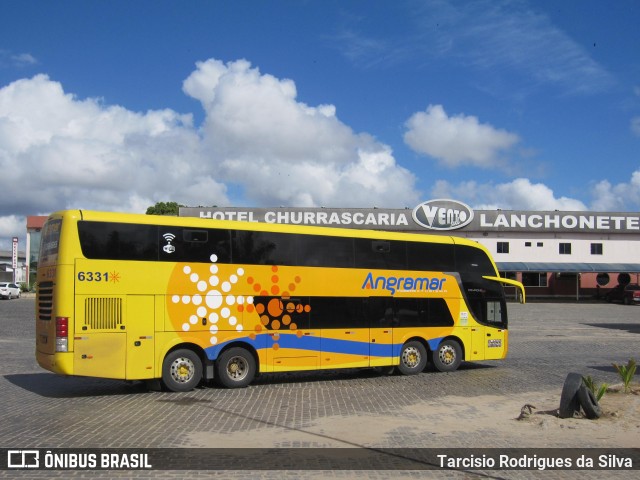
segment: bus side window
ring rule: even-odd
[[[271,232],[245,231],[238,230],[232,232],[232,238],[233,250],[232,255],[233,259],[233,263],[240,264],[269,265],[296,265],[297,257],[296,235]]]
[[[502,302],[498,301],[488,301],[487,304],[486,322],[490,324],[494,324],[502,325],[504,316],[503,313]]]
[[[158,261],[158,226],[105,222],[79,221],[77,225],[81,248],[84,256],[92,259]]]
[[[159,228],[160,256],[160,260],[165,261],[199,262],[206,263],[212,262],[212,257],[215,258],[216,263],[230,263],[229,246],[229,234],[227,230],[213,229],[194,229],[178,227],[167,227]]]
[[[404,242],[386,240],[354,239],[355,253],[355,261],[359,268],[398,269],[407,269],[406,246]]]
[[[350,268],[354,268],[354,254],[353,239],[349,238],[328,236],[312,235],[300,235],[298,241],[299,252],[298,261],[301,266],[327,267]]]
[[[310,297],[310,304],[311,328],[331,329],[342,328],[368,328],[368,323],[364,315],[362,299],[355,297]]]
[[[365,316],[369,319],[369,326],[373,328],[395,327],[398,323],[394,306],[393,298],[389,297],[369,297],[363,300]]]

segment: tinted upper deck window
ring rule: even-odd
[[[302,266],[333,267],[337,267],[350,268],[354,267],[354,246],[353,239],[340,237],[313,235],[300,235],[298,238],[298,264]]]
[[[406,246],[404,242],[386,240],[354,239],[355,253],[355,264],[357,268],[376,269],[407,269]]]
[[[82,254],[87,258],[96,259],[131,260],[158,260],[158,226],[107,222],[78,221],[78,230]]]
[[[271,232],[249,231],[238,230],[232,232],[232,262],[238,264],[279,265],[296,265],[297,251],[296,236],[290,234]]]
[[[417,242],[407,242],[408,269],[412,270],[435,271],[451,271],[455,270],[454,259],[454,245],[448,244],[429,243]]]
[[[182,227],[159,226],[159,240],[160,244],[159,253],[160,261],[200,262],[209,263],[214,258],[217,263],[230,263],[230,235],[228,230],[214,229],[197,229]]]

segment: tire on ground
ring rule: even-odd
[[[179,349],[168,353],[164,360],[162,371],[162,383],[166,389],[175,392],[184,392],[189,391],[196,387],[201,381],[203,368],[201,359],[194,351],[187,349]]]
[[[573,417],[574,413],[578,411],[580,407],[578,396],[578,392],[583,384],[582,375],[575,373],[569,373],[566,378],[564,383],[560,401],[559,416],[561,418],[569,418]]]
[[[216,379],[219,384],[228,388],[240,388],[248,386],[254,379],[256,372],[256,362],[251,352],[241,347],[233,347],[223,352],[219,357],[216,363]]]
[[[585,415],[588,419],[595,419],[599,418],[602,414],[602,410],[595,395],[593,391],[582,384],[578,392],[578,398],[580,405],[584,411]]]
[[[456,370],[462,362],[462,350],[459,343],[456,340],[448,339],[441,342],[437,348],[433,353],[433,364],[436,369],[441,372],[451,372]]]
[[[403,375],[411,375],[419,373],[423,371],[427,364],[427,351],[423,344],[418,341],[409,341],[403,345],[400,355],[400,362],[397,368]]]

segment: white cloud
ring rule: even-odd
[[[405,125],[408,129],[404,136],[405,143],[417,152],[434,157],[447,166],[454,167],[465,165],[471,165],[484,168],[495,167],[501,163],[501,154],[507,151],[519,142],[519,136],[504,130],[497,129],[488,124],[481,124],[475,116],[458,115],[449,117],[441,105],[430,105],[425,112],[418,112],[411,116]]]
[[[334,105],[309,106],[297,100],[297,90],[294,81],[263,74],[244,59],[226,64],[212,59],[197,64],[197,69],[184,82],[183,89],[187,94],[201,101],[206,114],[202,132],[206,151],[219,160],[220,174],[228,181],[243,186],[246,197],[250,202],[263,205],[336,206],[371,206],[378,203],[393,206],[411,204],[419,198],[414,188],[415,178],[409,171],[397,165],[389,147],[364,134],[357,134],[338,119]]]
[[[183,92],[201,101],[206,118],[200,129],[194,127],[191,115],[183,115],[168,109],[137,113],[120,106],[104,105],[99,99],[80,99],[64,91],[63,86],[44,75],[19,80],[0,88],[0,187],[4,199],[0,206],[0,237],[14,235],[15,219],[34,214],[44,214],[64,208],[98,209],[141,212],[158,201],[174,201],[190,205],[227,205],[234,204],[310,206],[402,206],[417,203],[419,198],[413,174],[396,163],[390,148],[366,134],[356,133],[337,118],[333,105],[310,106],[298,101],[295,82],[261,73],[244,60],[224,64],[216,60],[198,63],[196,70],[184,81]],[[243,191],[243,197],[230,199],[228,191]]]
[[[631,130],[635,135],[640,136],[640,116],[638,116],[631,119]]]
[[[632,173],[629,183],[620,183],[616,185],[612,185],[609,181],[605,180],[600,181],[594,185],[591,192],[593,199],[591,206],[593,210],[610,211],[621,211],[630,210],[635,211],[640,210],[640,169]]]
[[[541,183],[532,183],[529,179],[519,178],[510,182],[499,184],[488,183],[480,184],[474,181],[462,182],[456,186],[444,181],[437,181],[431,193],[433,198],[454,198],[464,201],[476,209],[534,210],[543,211],[559,210],[572,211],[582,211],[587,210],[587,206],[579,200],[566,197],[556,197],[552,189]]]
[[[4,49],[0,49],[0,68],[5,67],[18,68],[29,67],[38,64],[38,60],[34,56],[29,53],[15,53],[9,50]]]
[[[90,208],[120,211],[140,211],[140,205],[149,206],[160,200],[172,200],[184,203],[227,203],[224,185],[215,181],[207,170],[200,139],[192,124],[191,116],[178,114],[170,110],[150,111],[144,114],[132,112],[119,106],[106,106],[94,99],[80,100],[64,92],[62,86],[42,74],[29,79],[18,80],[0,89],[0,167],[3,173],[0,179],[0,189],[3,193],[0,216],[46,213],[65,208]],[[9,235],[8,229],[1,229],[0,236]]]
[[[0,237],[4,236],[8,237],[5,242],[0,243],[0,249],[6,249],[10,248],[11,237],[17,237],[24,236],[26,227],[24,218],[16,215],[9,215],[5,216],[0,216]],[[20,247],[21,251],[22,247]]]

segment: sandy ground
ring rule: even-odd
[[[589,420],[580,413],[569,419],[561,419],[557,416],[561,391],[530,392],[509,396],[444,397],[437,402],[423,402],[395,411],[393,415],[369,415],[325,417],[313,420],[301,427],[291,428],[276,425],[266,426],[258,423],[255,429],[232,432],[192,432],[187,443],[194,447],[213,447],[221,445],[228,447],[246,447],[248,434],[253,447],[325,447],[365,447],[388,448],[392,447],[463,448],[503,447],[528,448],[558,447],[577,448],[604,447],[640,447],[640,385],[634,385],[631,393],[621,393],[621,386],[612,386],[599,403],[604,413],[599,419]]]

